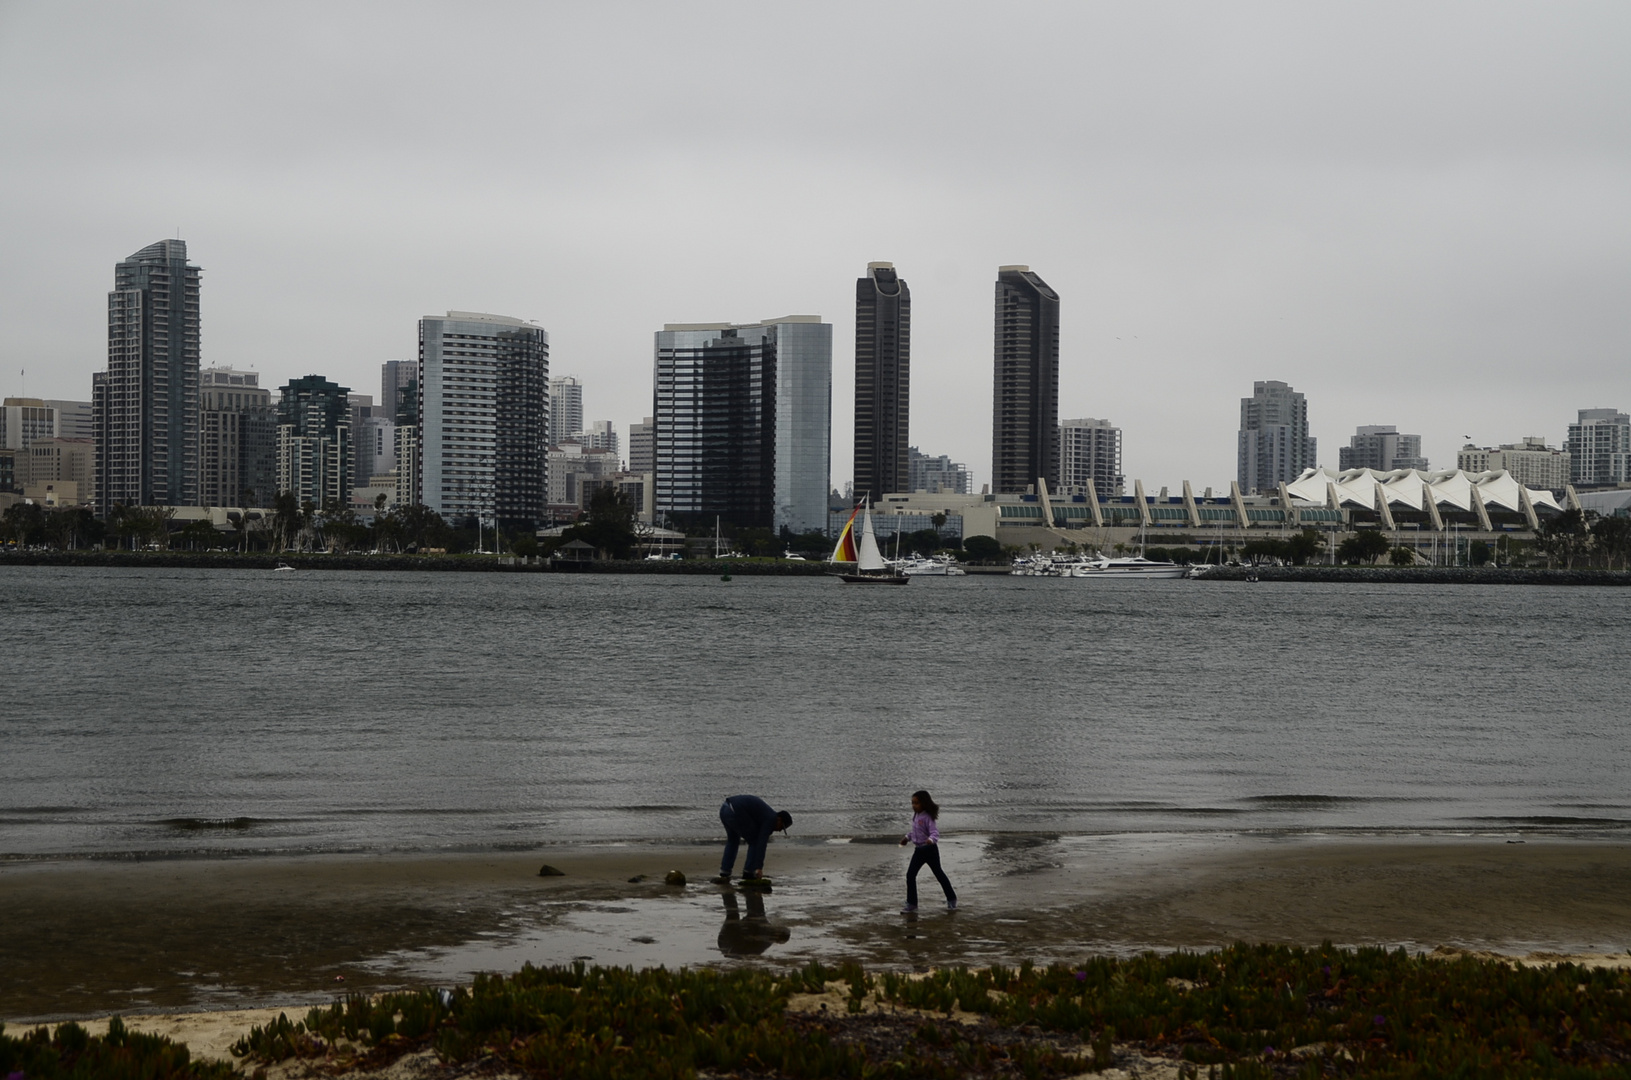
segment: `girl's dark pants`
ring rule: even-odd
[[[929,867],[941,886],[948,902],[955,902],[956,893],[941,867],[938,844],[931,843],[916,846],[907,873],[907,903],[914,906],[918,903],[917,876],[920,869],[925,865]]]

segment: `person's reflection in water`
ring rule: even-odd
[[[786,943],[791,937],[790,929],[770,923],[765,911],[763,894],[756,890],[745,893],[747,914],[743,917],[735,892],[726,892],[723,896],[725,911],[725,921],[718,935],[718,949],[727,957],[756,956],[764,953],[771,945]]]

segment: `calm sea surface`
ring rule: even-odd
[[[0,856],[117,855],[204,852],[428,851],[528,847],[557,841],[713,838],[722,796],[754,791],[795,815],[795,834],[840,836],[899,831],[910,791],[929,787],[949,828],[970,831],[1165,833],[1216,830],[1501,830],[1631,831],[1631,589],[1113,582],[1012,578],[919,579],[904,589],[857,589],[823,579],[397,573],[0,569]]]

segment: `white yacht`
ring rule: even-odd
[[[1187,567],[1176,563],[1151,561],[1142,556],[1112,559],[1103,556],[1073,565],[1071,576],[1075,578],[1183,578]]]

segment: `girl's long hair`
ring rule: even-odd
[[[928,792],[924,790],[920,790],[913,793],[913,798],[919,801],[923,811],[929,815],[931,819],[937,821],[939,808]]]

